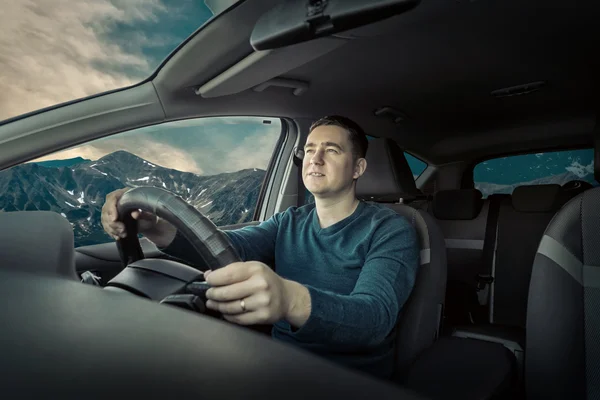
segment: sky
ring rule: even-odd
[[[125,150],[160,166],[203,175],[212,175],[228,172],[233,172],[249,168],[257,168],[266,170],[281,131],[280,119],[251,117],[215,117],[180,121],[142,128],[100,139],[83,146],[79,146],[31,161],[41,161],[81,157],[86,159],[95,160],[117,150]],[[262,123],[269,120],[270,124]]]
[[[212,10],[218,11],[233,4],[236,0],[13,0],[3,2],[0,18],[0,121],[46,107],[138,83],[150,75],[179,44],[213,16]],[[213,118],[170,123],[121,134],[35,160],[60,159],[76,157],[95,159],[117,150],[126,150],[162,166],[206,175],[234,171],[246,168],[266,168],[281,129],[279,121],[272,119],[271,125],[263,124],[262,118]]]

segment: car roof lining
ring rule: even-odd
[[[561,1],[508,0],[504,1],[450,2],[423,2],[413,10],[399,16],[337,35],[348,42],[310,61],[318,46],[318,39],[305,45],[307,62],[277,76],[309,83],[310,88],[303,96],[294,96],[287,88],[272,88],[260,93],[248,89],[258,83],[256,70],[231,63],[221,69],[238,68],[229,83],[222,75],[218,85],[229,85],[227,93],[240,89],[236,94],[208,99],[188,92],[179,92],[166,103],[167,115],[187,115],[198,105],[221,111],[228,103],[227,113],[240,114],[270,113],[287,117],[315,118],[328,113],[342,113],[356,119],[373,136],[394,138],[415,155],[434,164],[450,162],[496,151],[504,152],[532,146],[541,148],[576,142],[582,145],[591,144],[589,122],[593,117],[595,96],[593,84],[598,69],[591,63],[596,29],[592,11],[599,7],[591,0],[578,4],[579,8],[565,10]],[[540,91],[532,94],[498,99],[490,95],[492,90],[542,79],[550,83]],[[384,105],[394,106],[409,115],[408,121],[398,125],[374,116],[373,110]],[[276,57],[280,49],[261,58],[254,66],[271,72],[288,70],[291,63]],[[245,41],[258,14],[242,15],[243,7],[238,7],[224,18],[234,18],[242,25],[236,34]],[[497,135],[505,131],[510,133],[520,126],[530,129],[504,141],[501,149],[497,147]],[[210,80],[202,71],[185,83],[190,86],[207,84]],[[545,135],[557,122],[567,129],[554,135],[551,143],[547,143]],[[163,97],[161,79],[173,78],[166,65],[164,76],[157,79],[158,94]],[[268,8],[267,2],[247,2],[243,6]],[[199,41],[196,53],[205,55],[211,51]],[[454,141],[469,144],[469,150],[447,145]],[[250,53],[241,52],[237,61],[243,61]]]

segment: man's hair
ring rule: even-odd
[[[331,125],[340,127],[346,130],[349,135],[349,140],[351,144],[354,161],[360,158],[364,158],[368,149],[368,140],[366,135],[362,128],[355,122],[349,118],[337,115],[330,116],[326,116],[314,122],[309,129],[309,134],[316,128],[320,126],[331,126]]]

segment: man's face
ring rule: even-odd
[[[303,180],[306,187],[315,197],[329,198],[346,193],[352,185],[354,179],[358,178],[363,172],[358,164],[353,161],[352,148],[348,133],[340,126],[318,126],[308,136],[305,146],[305,155],[303,161]]]

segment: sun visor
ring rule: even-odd
[[[257,91],[265,90],[270,86],[276,86],[290,88],[290,94],[301,95],[308,89],[310,83],[282,78],[280,76],[341,47],[350,40],[334,37],[325,37],[320,39],[291,46],[272,50],[256,51],[201,86],[195,89],[196,94],[206,98],[220,97],[237,93],[253,88]]]

